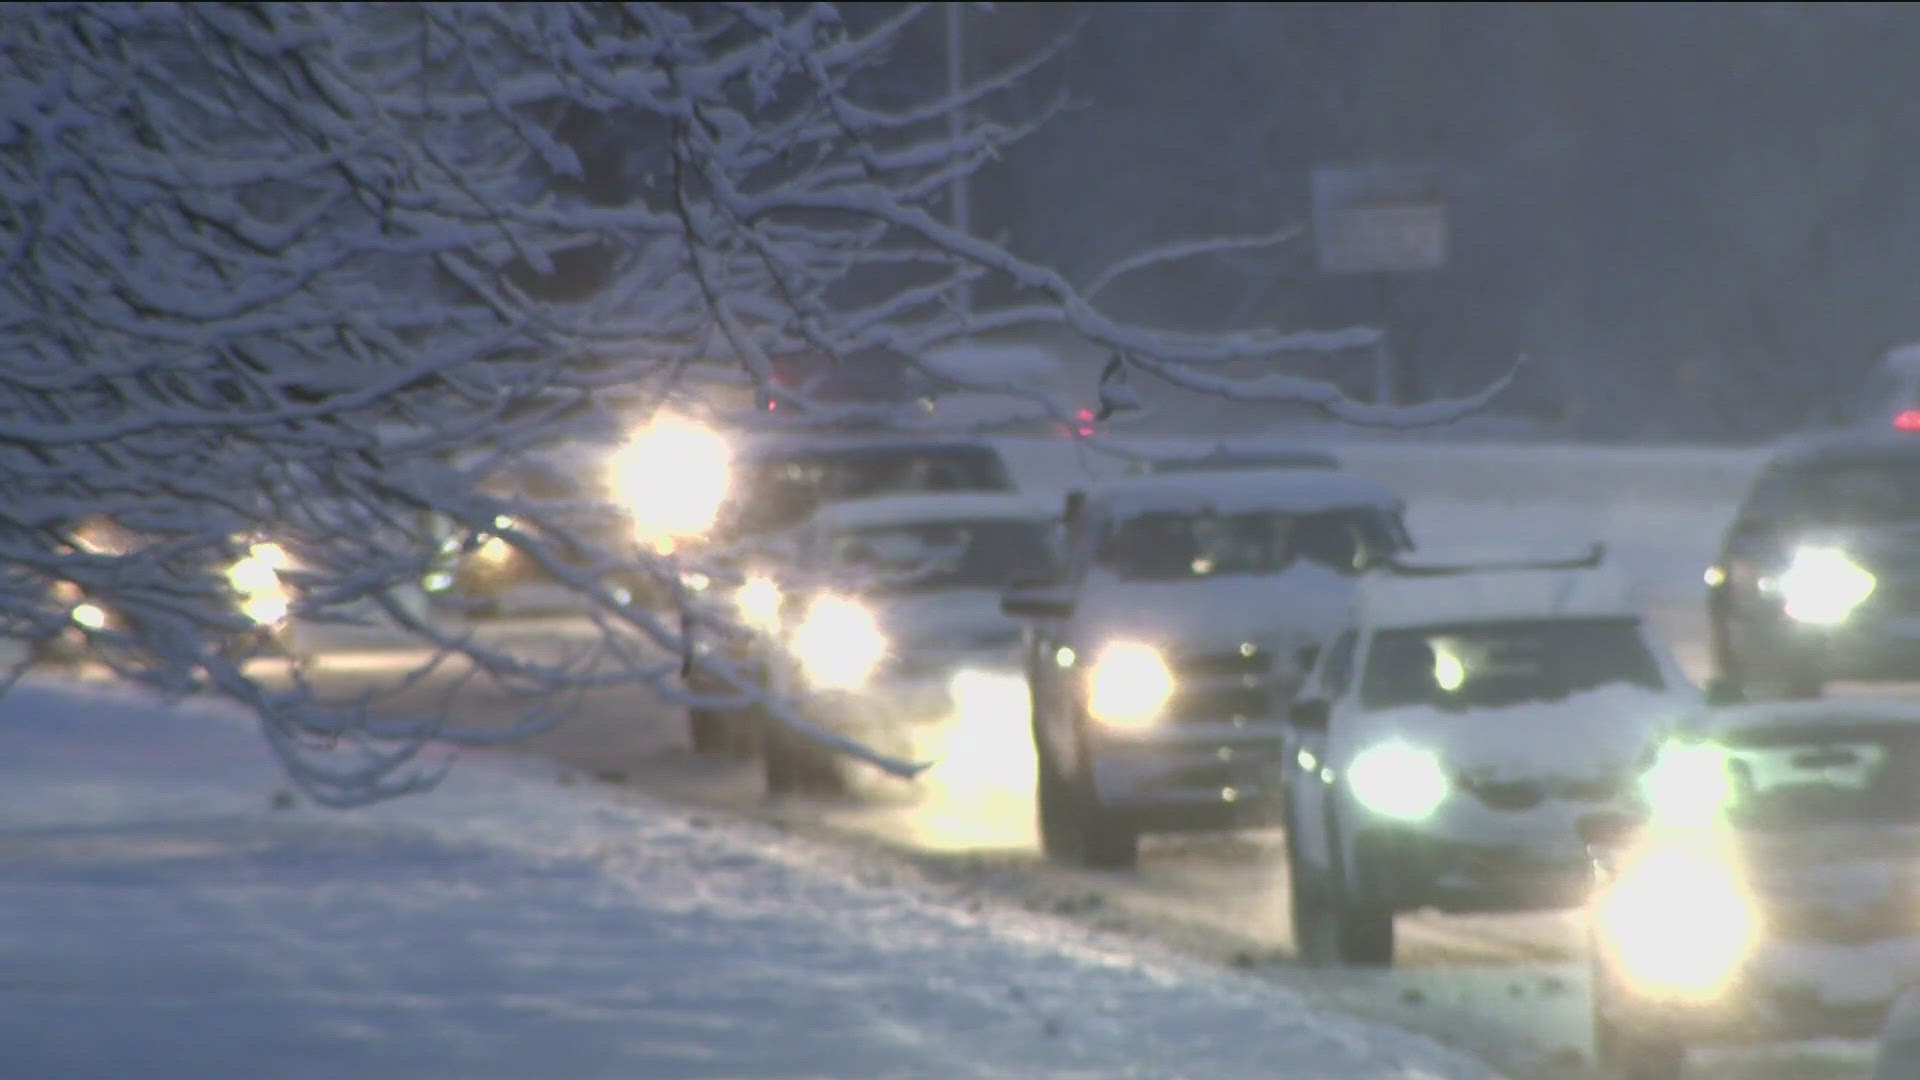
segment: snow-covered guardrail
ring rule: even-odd
[[[1355,440],[1312,444],[1333,451],[1350,468],[1389,484],[1410,499],[1515,505],[1550,504],[1594,508],[1617,503],[1694,510],[1707,504],[1731,505],[1744,490],[1764,458],[1762,450],[1695,447],[1624,447],[1534,443],[1493,444]],[[1007,439],[1004,447],[1021,481],[1039,490],[1063,490],[1091,477],[1119,475],[1126,467],[1121,461],[1063,440]],[[1209,440],[1156,437],[1115,439],[1117,447],[1150,454],[1199,453],[1213,445]],[[1234,445],[1302,445],[1301,440],[1232,440]]]

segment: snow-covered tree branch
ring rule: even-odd
[[[673,582],[661,557],[580,525],[621,509],[500,490],[502,473],[529,450],[614,433],[663,407],[719,420],[751,390],[775,396],[805,423],[832,424],[848,412],[774,383],[774,359],[803,349],[835,358],[880,345],[909,357],[970,331],[1061,323],[1177,384],[1263,400],[1312,402],[1333,415],[1375,423],[1424,422],[1468,412],[1494,393],[1397,412],[1347,401],[1328,385],[1280,378],[1239,384],[1199,370],[1228,360],[1351,346],[1368,332],[1165,334],[1106,313],[1058,274],[945,224],[935,209],[953,175],[982,167],[1041,118],[992,119],[992,102],[1033,63],[984,76],[956,98],[937,88],[904,105],[872,92],[916,6],[848,19],[828,4],[179,5],[50,3],[14,12],[0,28],[0,617],[14,638],[51,643],[84,617],[98,651],[129,676],[175,692],[210,686],[257,707],[274,748],[309,795],[340,804],[408,790],[436,775],[423,745],[482,737],[433,724],[388,727],[366,706],[322,705],[302,680],[269,688],[241,662],[266,646],[253,603],[288,603],[303,622],[380,617],[490,678],[544,694],[507,739],[555,722],[565,692],[623,681],[679,691],[682,624],[615,583]],[[448,521],[464,537],[497,536],[592,601],[607,635],[590,656],[526,656],[437,624],[404,599],[442,553]],[[961,313],[950,302],[957,285],[1000,274],[1026,290],[1019,307]],[[945,127],[956,108],[969,110],[958,140]]]

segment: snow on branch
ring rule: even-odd
[[[896,408],[831,401],[781,380],[781,364],[800,355],[838,364],[865,350],[892,350],[901,365],[968,333],[1047,323],[1068,326],[1173,384],[1241,399],[1304,401],[1357,423],[1426,423],[1472,411],[1496,391],[1398,409],[1349,403],[1332,385],[1297,379],[1231,380],[1205,369],[1233,360],[1371,344],[1374,331],[1179,333],[1124,322],[1093,303],[1110,281],[1155,262],[1286,242],[1295,232],[1170,244],[1122,260],[1085,287],[942,221],[946,186],[1040,127],[1057,101],[1025,116],[996,116],[1009,91],[1056,54],[1065,37],[960,89],[900,93],[918,74],[894,54],[925,4],[848,18],[832,4],[369,4],[309,2],[268,5],[43,4],[10,11],[0,41],[0,633],[50,656],[70,646],[166,693],[212,689],[252,705],[291,776],[315,799],[340,806],[429,786],[447,761],[435,748],[522,738],[560,722],[577,695],[644,686],[651,702],[762,705],[817,740],[904,776],[918,769],[812,727],[741,671],[694,648],[687,636],[728,630],[726,613],[684,611],[683,564],[636,543],[627,507],[602,476],[607,452],[636,424],[663,407],[726,422],[771,397],[803,424],[899,421]],[[483,550],[510,556],[576,596],[596,635],[575,649],[524,649],[435,615],[422,588]],[[330,700],[315,672],[252,662],[283,651],[302,658],[305,631],[363,623],[411,635],[423,659],[391,692],[489,682],[515,713],[483,729],[380,693]],[[955,290],[993,276],[1026,290],[1019,306],[957,311]],[[530,464],[567,446],[599,447],[561,470],[566,483],[528,480]],[[959,389],[1021,393],[993,372],[941,371]],[[727,692],[695,694],[680,679],[684,662],[705,666]],[[1057,415],[1062,405],[1033,394],[1036,411]]]

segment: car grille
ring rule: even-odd
[[[1275,653],[1268,649],[1244,645],[1232,649],[1174,655],[1167,661],[1177,687],[1165,713],[1174,722],[1217,722],[1256,721],[1274,718],[1292,691],[1291,682],[1276,681],[1273,670]]]
[[[1237,650],[1177,655],[1170,660],[1169,666],[1176,678],[1191,678],[1202,679],[1241,676],[1265,676],[1272,668],[1273,655],[1271,651],[1259,648],[1247,649],[1243,647]]]
[[[1855,944],[1920,932],[1920,907],[1906,895],[1889,895],[1856,904],[1773,902],[1766,904],[1765,921],[1770,931],[1783,938],[1842,944]]]
[[[1611,802],[1622,794],[1624,783],[1619,780],[1562,780],[1544,781],[1534,780],[1498,781],[1467,776],[1458,778],[1460,787],[1474,795],[1490,808],[1502,810],[1525,810],[1536,806],[1550,798],[1589,803]]]
[[[1204,686],[1177,690],[1165,711],[1169,719],[1191,721],[1266,720],[1275,714],[1275,697],[1266,687]]]

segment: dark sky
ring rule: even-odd
[[[1853,378],[1888,342],[1920,337],[1920,221],[1914,139],[1920,116],[1920,10],[1887,5],[1709,5],[1032,4],[966,12],[967,48],[975,72],[1012,59],[1077,19],[1085,21],[1067,52],[995,109],[1034,109],[1062,90],[1074,104],[974,185],[975,226],[1081,278],[1139,245],[1187,236],[1262,231],[1307,219],[1308,176],[1316,165],[1362,161],[1429,162],[1445,171],[1452,217],[1450,266],[1392,282],[1387,320],[1427,389],[1462,389],[1526,353],[1535,359],[1531,393],[1557,398],[1600,435],[1760,435],[1803,419],[1810,401]],[[1136,278],[1106,297],[1131,315],[1196,329],[1265,321],[1320,328],[1381,318],[1375,283],[1315,275],[1308,243],[1193,263]],[[909,77],[940,78],[944,42],[938,8],[902,53]]]

